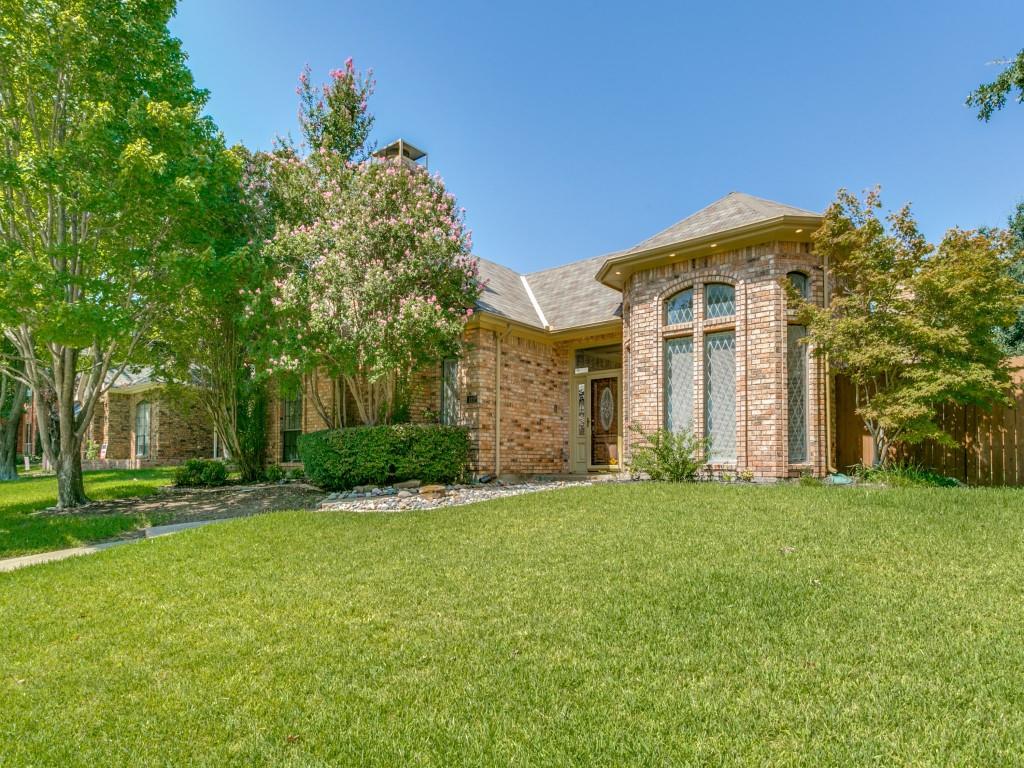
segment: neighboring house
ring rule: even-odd
[[[413,422],[439,420],[469,427],[473,446],[472,469],[476,475],[581,473],[619,470],[641,438],[630,429],[633,425],[647,432],[688,427],[711,438],[712,468],[764,479],[826,473],[828,406],[822,366],[798,340],[805,334],[786,306],[785,280],[819,304],[824,300],[823,263],[813,252],[809,235],[821,224],[821,214],[739,193],[732,193],[630,249],[526,275],[481,259],[480,276],[487,283],[464,333],[465,353],[415,378],[411,412]],[[297,462],[297,435],[325,427],[307,396],[271,403],[270,461]],[[347,411],[344,395],[331,399],[332,383],[318,381],[323,400]]]
[[[154,379],[149,368],[122,371],[115,385],[99,398],[83,442],[83,467],[87,469],[132,468],[179,464],[190,458],[203,457],[217,457],[216,436],[208,418],[201,411],[189,412],[165,396],[162,383]],[[27,455],[42,456],[38,433],[38,415],[30,398],[21,417],[20,433],[20,451]]]
[[[164,394],[162,384],[152,378],[151,370],[125,371],[98,403],[86,436],[86,451],[90,440],[94,444],[98,457],[84,463],[91,468],[137,468],[181,463],[190,458],[211,457],[214,451],[214,433],[205,414],[184,412],[179,404],[170,402]]]

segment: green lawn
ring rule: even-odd
[[[0,484],[0,558],[69,547],[112,537],[151,523],[141,514],[113,514],[101,515],[82,513],[52,516],[31,516],[32,512],[54,506],[57,498],[57,478],[51,476],[26,478]],[[85,473],[86,494],[94,501],[148,495],[173,482],[173,468],[98,471]]]
[[[1024,494],[1020,491],[628,484],[571,489],[452,509],[399,514],[279,513],[237,520],[0,577],[0,765],[414,766],[419,765],[1009,765],[1024,753]]]

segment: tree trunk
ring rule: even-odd
[[[17,452],[19,420],[14,419],[5,421],[0,432],[0,481],[17,480],[16,456]]]
[[[55,457],[54,462],[58,484],[58,509],[70,509],[81,506],[90,502],[84,491],[81,456],[81,438],[76,428],[78,419],[75,415],[73,390],[65,389],[66,394],[58,400],[60,429],[58,438],[59,452]]]
[[[56,469],[58,484],[58,502],[57,507],[61,509],[69,509],[81,506],[89,502],[84,490],[80,451],[74,451],[67,453],[62,449],[56,460]]]

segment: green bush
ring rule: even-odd
[[[466,429],[452,426],[400,424],[321,431],[302,435],[299,440],[299,450],[306,476],[312,483],[329,490],[349,489],[358,485],[378,485],[415,479],[428,483],[448,483],[461,479],[466,471],[469,455],[469,438]]]
[[[210,487],[224,485],[227,480],[227,466],[222,462],[217,460],[199,459],[189,459],[175,470],[175,485],[179,487]]]
[[[893,487],[913,487],[917,486],[944,487],[955,487],[962,484],[954,478],[948,477],[921,466],[910,463],[900,463],[882,467],[871,467],[859,466],[854,469],[853,473],[860,481],[875,483],[880,483]]]
[[[275,483],[280,482],[285,476],[285,471],[279,464],[272,464],[266,468],[265,476],[268,482]]]
[[[634,425],[633,431],[639,435],[646,444],[634,449],[630,469],[634,472],[648,474],[652,480],[682,482],[695,480],[706,464],[704,457],[708,455],[709,439],[697,437],[687,429],[674,433],[664,428],[649,434],[643,432],[639,427]]]

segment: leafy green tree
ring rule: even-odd
[[[966,102],[967,106],[977,109],[978,119],[986,122],[990,120],[995,112],[1004,108],[1011,93],[1017,92],[1016,101],[1020,103],[1024,102],[1024,50],[1022,50],[992,82],[981,85],[967,97]]]
[[[855,387],[857,410],[873,440],[875,466],[888,462],[895,443],[913,444],[930,437],[949,445],[953,441],[935,421],[936,406],[945,402],[986,406],[1007,399],[1009,376],[1002,347],[991,329],[1011,324],[1021,304],[1004,235],[998,232],[949,230],[936,248],[926,243],[907,206],[881,220],[876,213],[882,207],[877,189],[868,193],[864,201],[841,189],[814,238],[816,251],[829,260],[832,297],[827,308],[798,301],[800,319],[808,326],[808,341],[816,354],[827,355],[834,370],[848,376]]]
[[[1010,237],[1010,250],[1014,258],[1011,268],[1011,273],[1018,283],[1020,291],[1024,292],[1024,201],[1017,205],[1014,213],[1009,218],[1008,233]],[[1013,355],[1024,355],[1024,306],[1018,312],[1017,318],[1013,325],[1005,328],[1000,328],[997,333],[1007,353]]]
[[[168,393],[184,407],[197,407],[206,413],[232,460],[236,463],[245,482],[262,478],[265,457],[268,350],[273,327],[271,293],[266,289],[275,276],[275,266],[263,241],[274,232],[274,214],[270,200],[269,157],[236,147],[226,153],[221,175],[206,184],[207,218],[210,223],[210,247],[188,256],[190,278],[159,324],[158,355],[156,367],[162,380],[169,382]]]
[[[4,371],[29,385],[40,412],[47,412],[43,398],[52,392],[58,417],[57,435],[41,430],[42,451],[58,472],[58,506],[69,509],[87,501],[81,475],[81,444],[99,398],[144,348],[161,306],[188,279],[180,254],[199,245],[194,221],[201,213],[201,192],[211,168],[219,162],[222,147],[211,121],[200,116],[207,94],[195,87],[179,42],[168,34],[167,23],[175,8],[175,0],[0,0],[0,273],[0,326],[16,352],[3,358]]]

